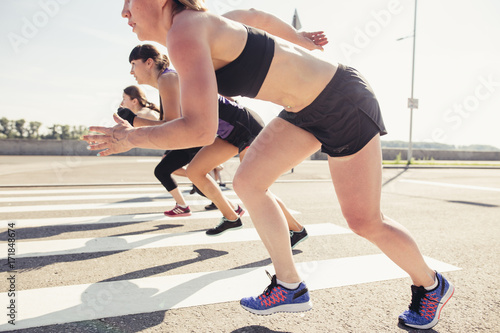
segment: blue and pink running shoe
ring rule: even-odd
[[[312,306],[308,290],[305,284],[301,282],[298,288],[294,290],[288,289],[278,284],[277,283],[276,275],[272,276],[267,272],[268,275],[271,279],[271,283],[262,294],[257,297],[249,297],[241,299],[240,304],[242,307],[252,313],[259,315],[269,315],[278,312],[302,312],[310,310]]]
[[[411,286],[412,292],[412,300],[408,310],[402,313],[399,317],[399,323],[411,327],[419,329],[429,329],[436,325],[438,322],[440,315],[442,309],[452,296],[454,292],[454,287],[440,274],[436,272],[436,277],[438,280],[438,285],[435,289],[428,291],[423,287]]]

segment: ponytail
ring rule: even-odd
[[[135,86],[129,86],[124,89],[123,92],[127,95],[133,100],[133,99],[137,99],[139,103],[142,107],[145,107],[157,112],[160,113],[160,109],[153,103],[148,101],[145,94],[139,87]]]
[[[153,111],[160,113],[160,109],[153,103],[148,101],[146,101],[146,103],[145,107],[152,110]]]

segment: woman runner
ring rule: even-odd
[[[101,135],[89,135],[86,140],[98,142],[90,147],[105,156],[138,147],[153,147],[181,148],[212,144],[217,127],[217,93],[229,96],[241,95],[273,102],[284,107],[284,111],[266,127],[252,144],[234,179],[235,190],[244,203],[271,257],[276,273],[266,291],[258,297],[243,298],[240,303],[246,309],[256,314],[269,314],[281,311],[306,311],[312,307],[307,287],[298,274],[290,248],[285,219],[274,196],[267,189],[283,173],[296,165],[319,148],[329,155],[328,161],[335,190],[344,216],[353,231],[373,243],[409,275],[413,282],[411,306],[399,316],[400,322],[411,327],[427,329],[437,324],[442,307],[452,296],[454,288],[445,278],[427,265],[415,241],[404,227],[383,214],[380,208],[382,170],[380,136],[386,133],[378,103],[370,86],[361,74],[352,68],[318,58],[305,48],[318,48],[314,43],[315,36],[305,36],[272,15],[254,10],[233,12],[227,15],[232,20],[207,12],[203,0],[126,0],[122,13],[141,40],[153,40],[165,45],[179,74],[183,117],[162,126],[134,130],[119,117],[115,117],[117,124],[114,128],[90,127]]]
[[[164,157],[155,170],[155,175],[172,195],[176,201],[176,205],[172,210],[164,212],[166,216],[190,216],[191,212],[171,175],[175,174],[188,176],[197,188],[209,198],[223,214],[221,221],[216,227],[207,230],[206,234],[210,236],[217,236],[229,230],[237,230],[243,226],[240,217],[245,212],[241,207],[230,202],[222,193],[221,189],[208,174],[212,170],[238,153],[241,161],[244,156],[248,147],[265,125],[256,113],[219,95],[218,99],[219,109],[219,124],[215,141],[210,146],[167,151]],[[129,56],[129,60],[132,66],[131,72],[140,84],[147,84],[160,89],[161,102],[168,101],[170,106],[175,108],[178,103],[172,94],[179,93],[178,80],[175,70],[169,68],[168,56],[160,54],[157,48],[150,44],[144,44],[134,48]],[[308,237],[307,231],[292,215],[281,201],[277,199],[289,225],[290,244],[293,248]],[[144,119],[131,112],[122,109],[118,113],[133,126],[154,126],[164,123]],[[175,119],[180,115],[165,107],[169,119]],[[185,171],[181,168],[189,164]]]

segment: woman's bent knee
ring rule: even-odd
[[[374,216],[376,217],[371,216],[355,214],[348,215],[344,214],[349,227],[354,233],[364,238],[370,238],[370,236],[378,232],[379,228],[383,225],[381,217]]]
[[[188,165],[188,167],[186,169],[186,174],[189,179],[194,183],[198,183],[206,178],[208,171],[206,172],[198,168]]]
[[[259,189],[258,185],[255,179],[243,172],[237,172],[233,179],[233,188],[237,195],[241,198],[247,195],[255,193],[260,190]]]
[[[240,174],[242,173],[238,173],[234,176],[233,181],[233,188],[237,195],[241,197],[242,196],[246,193],[244,191],[246,187],[245,184],[245,178]]]
[[[159,166],[158,164],[154,170],[154,174],[157,179],[161,181],[162,177],[162,170]]]

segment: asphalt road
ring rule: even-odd
[[[205,213],[203,206],[209,202],[197,195],[188,195],[189,183],[180,183],[195,214],[190,218],[170,219],[162,216],[163,211],[174,205],[151,173],[159,158],[124,157],[96,158],[88,157],[0,156],[0,258],[0,308],[5,309],[0,321],[0,331],[16,329],[20,332],[361,332],[414,332],[418,331],[398,326],[397,317],[410,303],[410,280],[391,266],[376,247],[350,232],[341,215],[325,161],[306,161],[282,177],[271,189],[295,212],[297,218],[310,232],[310,238],[294,249],[294,257],[310,286],[314,309],[305,313],[256,316],[241,309],[238,298],[262,292],[269,282],[264,269],[272,270],[266,251],[255,233],[248,213],[243,217],[244,229],[208,239],[203,232],[218,223],[220,212]],[[500,272],[500,169],[441,168],[385,168],[382,202],[383,212],[409,228],[429,262],[439,267],[456,288],[455,295],[445,307],[438,325],[431,332],[500,332],[499,312],[500,298],[498,277]],[[225,192],[231,200],[239,200],[231,189],[230,180],[238,164],[236,159],[225,164],[222,176],[228,184]]]

